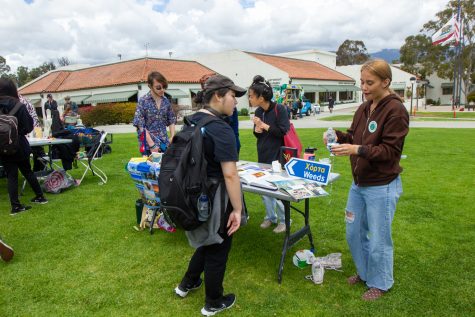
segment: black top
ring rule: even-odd
[[[255,116],[259,118],[262,121],[270,126],[269,130],[261,133],[253,132],[257,139],[258,162],[270,164],[272,161],[279,160],[280,147],[284,145],[283,137],[290,130],[290,123],[286,108],[282,105],[271,102],[269,109],[265,111],[260,107],[256,109]]]
[[[25,105],[22,105],[14,115],[18,121],[18,128],[19,142],[20,150],[12,155],[5,155],[0,158],[5,161],[16,161],[28,159],[30,154],[31,150],[29,143],[25,136],[33,130],[33,120],[28,111]],[[9,97],[0,97],[0,111],[7,113],[12,110],[18,101],[19,100]]]
[[[202,130],[204,132],[203,137],[205,156],[207,163],[207,173],[208,177],[223,178],[223,173],[221,167],[221,162],[238,162],[238,156],[235,135],[230,125],[223,120],[219,120],[217,121],[213,121],[207,124]],[[206,116],[210,115],[202,112],[197,112],[191,116],[191,121],[198,122]]]
[[[45,109],[56,110],[57,110],[58,106],[56,101],[54,100],[53,99],[50,103],[50,101],[46,101],[45,106],[44,104]]]

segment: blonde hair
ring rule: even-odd
[[[395,93],[393,89],[389,88],[390,85],[392,81],[392,73],[390,65],[384,60],[382,59],[372,59],[363,64],[362,68],[361,66],[361,71],[366,70],[370,72],[372,74],[383,80],[389,79],[389,84],[387,87],[388,91],[392,94],[394,94],[400,98],[397,93]]]

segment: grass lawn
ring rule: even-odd
[[[475,241],[474,184],[475,148],[474,129],[412,129],[406,141],[403,179],[404,193],[398,205],[393,226],[395,250],[395,286],[383,299],[373,303],[363,302],[360,298],[365,288],[361,285],[350,287],[345,279],[356,272],[345,240],[344,210],[351,177],[348,158],[335,158],[334,168],[342,177],[329,188],[330,196],[311,200],[311,226],[318,256],[340,251],[343,255],[343,272],[327,271],[323,285],[316,285],[304,279],[311,269],[298,269],[291,262],[292,255],[300,248],[308,248],[308,241],[304,239],[290,251],[286,259],[282,285],[276,281],[283,236],[258,228],[265,211],[259,196],[246,194],[251,223],[238,231],[234,239],[224,284],[225,291],[237,293],[237,304],[222,316],[316,316],[337,315],[458,316],[471,315],[475,306],[473,294],[475,287],[474,249]],[[0,261],[0,316],[198,316],[204,300],[204,288],[192,293],[185,299],[180,299],[172,293],[185,271],[192,252],[183,233],[137,232],[132,228],[135,223],[135,201],[138,195],[124,168],[130,157],[137,155],[136,137],[132,134],[114,135],[113,152],[96,163],[108,173],[109,181],[106,185],[97,185],[98,178],[87,177],[81,186],[58,195],[48,194],[50,202],[13,217],[9,215],[9,206],[5,179],[0,179],[0,233],[16,252],[14,259],[8,264]],[[328,156],[320,139],[324,129],[298,129],[304,146],[318,146],[317,158]],[[241,159],[256,160],[255,140],[250,130],[241,130]],[[303,221],[294,213],[293,222],[299,226]],[[29,187],[22,202],[33,197]],[[72,170],[77,178],[80,170]]]

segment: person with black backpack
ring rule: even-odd
[[[4,142],[0,142],[0,158],[6,171],[8,182],[8,189],[11,206],[11,216],[29,209],[32,207],[20,203],[18,195],[18,169],[20,171],[31,186],[36,195],[31,201],[35,203],[44,204],[48,202],[44,195],[36,177],[31,169],[30,160],[31,149],[28,141],[25,136],[33,130],[33,119],[29,114],[24,104],[20,103],[17,88],[14,82],[10,79],[0,79],[0,114],[2,117],[11,116],[15,123],[10,127],[16,129],[10,138],[16,141],[13,149],[9,146],[4,144]],[[1,121],[2,127],[0,135],[0,139],[3,140],[3,134],[6,121]]]
[[[181,297],[185,297],[192,290],[199,288],[202,284],[201,274],[204,273],[205,295],[205,304],[201,311],[203,315],[210,316],[229,308],[234,305],[236,298],[234,294],[223,295],[223,283],[228,255],[231,248],[232,235],[238,230],[241,224],[242,200],[242,195],[239,178],[236,166],[238,159],[235,136],[231,127],[222,118],[231,115],[237,103],[236,98],[244,95],[246,90],[235,85],[231,79],[221,75],[216,75],[209,78],[205,83],[203,91],[198,92],[194,100],[204,108],[186,119],[199,126],[201,120],[207,120],[207,124],[199,130],[203,137],[203,151],[207,163],[206,172],[208,179],[220,180],[214,195],[210,199],[211,212],[208,219],[200,226],[194,230],[186,232],[190,245],[196,248],[181,283],[175,288],[175,293]],[[171,151],[176,143],[173,139],[172,146],[167,151]],[[179,132],[175,138],[179,137]]]

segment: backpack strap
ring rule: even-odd
[[[211,122],[214,121],[222,120],[221,118],[210,115],[208,115],[197,122],[191,119],[191,116],[185,116],[184,119],[184,124],[189,125],[189,126],[194,125],[199,129]]]
[[[8,115],[13,116],[16,114],[23,104],[21,102],[17,102],[16,104],[8,114]]]

